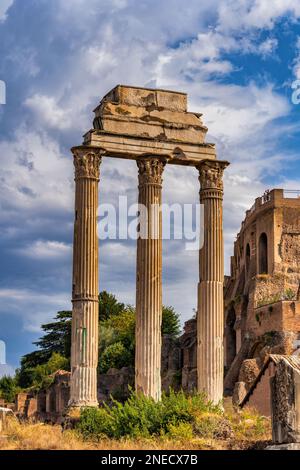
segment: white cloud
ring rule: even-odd
[[[1,0],[0,7],[0,23],[5,20],[7,16],[7,12],[9,8],[10,8],[14,1],[15,0]]]
[[[300,14],[300,5],[298,0],[238,0],[227,0],[219,3],[219,29],[227,32],[239,30],[241,31],[253,28],[262,28],[272,29],[280,17],[290,14],[291,16],[297,18]]]
[[[26,246],[16,250],[16,251],[24,256],[29,257],[33,259],[40,260],[54,259],[55,260],[65,258],[71,258],[71,253],[72,247],[69,245],[62,242],[37,240],[32,243]]]
[[[71,127],[71,122],[68,110],[64,109],[58,105],[54,97],[46,96],[44,95],[36,94],[26,99],[25,104],[27,106],[34,112],[41,124],[50,128],[55,128],[61,130],[67,129]]]
[[[278,45],[278,43],[277,39],[273,38],[268,38],[260,44],[259,43],[258,49],[258,53],[265,57],[272,54],[276,49]]]
[[[300,14],[299,1],[232,0],[203,2],[192,0],[183,5],[181,0],[143,2],[119,0],[91,0],[87,9],[85,0],[73,0],[71,9],[65,0],[56,0],[55,27],[59,30],[51,30],[49,36],[53,39],[62,32],[65,43],[70,44],[67,60],[57,68],[50,64],[49,77],[46,84],[44,80],[39,81],[39,72],[46,50],[39,51],[39,44],[35,44],[36,52],[31,55],[34,59],[30,68],[37,80],[26,94],[25,102],[30,121],[22,129],[18,129],[13,139],[0,142],[0,154],[3,158],[0,193],[3,208],[1,216],[9,221],[12,212],[17,216],[32,215],[42,212],[71,212],[73,208],[73,174],[71,154],[61,155],[61,136],[77,133],[79,144],[82,134],[92,126],[92,109],[106,92],[118,83],[176,89],[189,92],[189,110],[202,112],[204,122],[209,128],[209,140],[216,141],[219,158],[228,159],[233,163],[225,173],[225,193],[224,224],[227,261],[232,250],[232,242],[246,210],[264,190],[263,176],[277,171],[286,156],[275,150],[278,137],[283,134],[282,124],[276,124],[277,119],[287,116],[290,110],[288,100],[277,92],[271,83],[260,84],[246,82],[243,86],[230,83],[230,75],[236,71],[229,54],[259,54],[264,57],[275,52],[278,40],[272,35],[260,43],[257,28],[272,28],[279,18],[289,12],[295,17]],[[183,244],[170,245],[164,242],[164,302],[175,306],[188,317],[195,306],[198,277],[198,258],[196,253],[186,253]],[[135,248],[116,243],[103,245],[100,251],[101,289],[104,287],[116,293],[123,301],[134,302]],[[133,202],[137,197],[137,170],[135,165],[127,161],[103,159],[100,186],[100,198],[101,202],[116,201],[118,194],[128,194]],[[163,200],[171,202],[198,202],[199,185],[196,170],[169,167],[165,170]],[[23,315],[28,311],[29,328],[36,328],[44,317],[51,315],[59,302],[53,303],[34,292],[26,291],[30,298],[26,299],[23,311],[19,305],[15,310]],[[38,239],[21,248],[22,253],[40,260],[66,256],[68,248],[63,244]],[[41,306],[41,318],[32,319],[33,302]],[[14,230],[8,223],[7,236],[12,235]],[[18,52],[10,51],[11,57],[19,57]]]
[[[12,212],[17,211],[22,218],[27,213],[39,213],[51,211],[65,211],[71,210],[73,197],[73,170],[72,157],[70,152],[66,155],[62,155],[58,143],[52,139],[44,132],[26,131],[25,127],[17,130],[12,141],[6,140],[0,141],[0,159],[2,163],[0,194],[2,206],[0,218],[2,219]]]
[[[35,291],[31,289],[1,288],[0,291],[0,318],[2,313],[10,312],[12,316],[17,316],[22,319],[24,331],[39,332],[41,324],[46,322],[52,319],[58,310],[70,310],[71,308],[69,292],[65,292],[49,294],[39,291]]]

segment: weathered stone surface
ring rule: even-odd
[[[200,201],[204,206],[204,242],[199,254],[200,270],[200,281],[198,287],[197,332],[197,343],[198,391],[204,391],[209,399],[216,404],[223,398],[224,353],[223,344],[224,327],[223,296],[224,265],[223,242],[222,200],[223,196],[223,172],[228,164],[226,162],[208,161],[199,165],[199,180],[201,185],[200,196]]]
[[[84,145],[100,147],[107,152],[107,155],[124,158],[135,159],[143,154],[162,155],[168,158],[169,163],[173,163],[185,165],[194,165],[205,159],[216,159],[214,144],[205,143],[207,128],[203,125],[200,113],[187,112],[187,94],[164,90],[149,89],[118,85],[105,96],[95,110],[94,129],[85,134]]]
[[[137,161],[139,172],[139,196],[138,203],[146,207],[149,217],[140,220],[140,235],[137,241],[136,303],[136,337],[135,368],[135,386],[137,391],[143,392],[146,396],[150,396],[156,400],[160,400],[161,394],[161,333],[162,311],[162,219],[161,208],[162,174],[166,163],[165,159],[161,159],[150,157],[140,157]]]
[[[277,363],[275,375],[271,378],[272,417],[272,427],[273,441],[280,444],[285,443],[300,443],[300,361],[289,356],[283,358]]]
[[[254,359],[247,359],[243,361],[240,371],[239,376],[239,382],[244,382],[248,387],[255,380],[259,373],[262,365],[261,361],[257,358],[252,358]]]
[[[101,103],[95,110],[95,115],[94,124],[95,128],[105,132],[123,134],[139,137],[147,137],[160,140],[173,140],[193,143],[198,144],[203,144],[207,128],[203,125],[199,115],[194,113],[187,112],[187,98],[186,94],[176,92],[150,89],[144,89],[132,87],[118,86],[102,99]]]
[[[252,381],[270,354],[295,354],[300,345],[300,304],[298,295],[300,278],[299,257],[300,198],[287,196],[282,189],[274,189],[257,198],[251,209],[247,211],[234,245],[234,255],[231,259],[231,275],[225,279],[225,361],[226,369],[225,384],[226,392],[233,393],[234,381],[245,381],[249,384],[250,378],[238,378],[241,368],[241,357],[245,360],[254,359],[258,361],[257,367],[252,372]],[[246,352],[244,345],[248,340],[251,344]]]
[[[290,450],[294,451],[296,450],[300,450],[300,443],[292,443],[288,444],[274,445],[268,446],[264,449],[267,450],[275,450],[286,451]]]
[[[181,356],[180,341],[174,338],[170,335],[164,335],[162,339],[161,362],[161,369],[162,375],[170,371],[176,371],[180,370],[181,366]]]
[[[101,149],[95,149],[73,148],[75,172],[75,210],[73,256],[73,278],[72,301],[73,305],[72,322],[71,374],[70,406],[98,406],[97,397],[98,333],[98,294],[99,290],[98,281],[98,248],[97,225],[98,191],[98,184],[100,176]]]
[[[124,367],[121,369],[116,369],[112,368],[108,370],[106,374],[100,374],[98,382],[98,401],[100,402],[109,400],[111,396],[122,401],[126,399],[129,395],[129,386],[132,390],[134,387],[134,383],[135,373],[133,368],[129,367]]]
[[[247,393],[247,386],[245,382],[239,381],[241,382],[236,382],[234,388],[232,399],[232,401],[233,405],[237,406],[241,404],[245,397]]]

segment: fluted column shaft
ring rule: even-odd
[[[137,268],[136,291],[136,347],[135,370],[135,389],[158,401],[161,397],[161,333],[162,311],[162,229],[161,206],[162,177],[165,161],[158,158],[151,157],[142,157],[137,160],[139,175],[140,235],[137,241]]]
[[[73,304],[72,321],[71,366],[71,375],[70,406],[98,406],[97,395],[98,334],[98,246],[97,229],[98,185],[100,173],[101,154],[100,150],[92,150],[78,147],[73,149],[75,172],[75,212],[73,254],[73,279],[72,300]]]
[[[197,358],[198,380],[198,391],[204,391],[208,399],[217,403],[223,398],[224,355],[223,344],[224,326],[223,303],[224,258],[223,241],[222,203],[223,195],[223,185],[222,178],[224,169],[228,163],[211,160],[208,160],[199,165],[199,180],[201,184],[200,201],[204,210],[204,243],[200,251],[200,279],[198,290],[197,335]]]

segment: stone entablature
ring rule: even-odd
[[[95,110],[94,129],[89,131],[84,137],[84,145],[100,147],[111,156],[122,158],[135,159],[143,154],[150,154],[168,157],[168,162],[183,165],[195,165],[203,159],[216,159],[215,145],[204,142],[207,129],[201,121],[201,114],[187,111],[187,94],[166,90],[149,89],[118,85],[105,96]]]

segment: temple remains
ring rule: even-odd
[[[119,85],[106,95],[95,110],[94,129],[85,134],[83,145],[73,148],[75,171],[75,212],[73,266],[73,301],[70,407],[97,406],[98,316],[98,242],[96,228],[96,213],[98,205],[98,185],[100,178],[100,165],[103,158],[116,158],[135,159],[137,166],[138,202],[143,205],[151,216],[145,221],[140,222],[140,232],[147,236],[139,236],[137,243],[136,279],[136,341],[135,386],[138,391],[159,401],[161,393],[162,254],[162,222],[161,211],[163,172],[166,164],[173,164],[193,166],[199,175],[200,186],[200,200],[204,206],[204,245],[200,252],[200,274],[198,292],[198,334],[197,345],[198,391],[203,390],[213,402],[219,402],[223,395],[223,235],[222,224],[223,172],[228,163],[216,160],[215,146],[204,142],[207,129],[202,123],[201,115],[187,111],[187,94],[177,92],[124,86]]]

